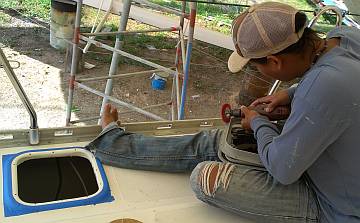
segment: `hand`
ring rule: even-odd
[[[287,90],[286,89],[275,93],[276,94],[271,95],[256,99],[250,106],[255,106],[261,104],[267,104],[267,106],[265,109],[266,112],[272,112],[277,106],[284,105],[289,105],[291,101]]]
[[[251,129],[251,128],[250,124],[252,120],[256,117],[260,115],[259,113],[253,110],[251,110],[245,106],[241,106],[241,111],[244,116],[241,120],[241,124],[244,129]]]

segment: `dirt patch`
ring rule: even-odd
[[[2,22],[0,29],[0,42],[9,60],[19,60],[21,67],[15,70],[16,74],[23,86],[38,113],[40,128],[48,127],[63,126],[65,122],[65,113],[68,94],[68,80],[69,74],[64,72],[65,64],[65,54],[50,47],[49,42],[49,30],[31,22],[20,16],[10,12],[0,10],[0,14],[6,14],[9,22]],[[219,117],[219,111],[222,104],[230,102],[234,103],[234,96],[238,95],[239,89],[245,95],[254,94],[245,87],[245,83],[252,82],[254,78],[261,81],[252,85],[261,86],[266,82],[271,82],[271,80],[263,81],[251,75],[255,73],[251,68],[247,68],[250,75],[230,74],[227,69],[226,60],[231,52],[223,49],[196,41],[194,45],[185,112],[186,119]],[[116,79],[114,83],[114,88],[112,96],[141,108],[170,101],[171,89],[171,80],[168,81],[166,89],[161,91],[151,89],[150,74]],[[2,124],[0,129],[28,128],[29,124],[27,113],[23,108],[4,71],[0,69],[0,87],[2,91],[0,98],[1,111],[0,116]],[[74,105],[71,119],[82,119],[98,115],[102,100],[99,96],[77,88],[74,97]],[[156,49],[149,49],[145,46],[140,47],[130,39],[125,44],[124,51],[130,51],[137,55],[162,65],[170,67],[174,65],[175,49],[163,49],[157,45]],[[106,76],[109,70],[111,53],[92,47],[90,51],[96,51],[84,55],[84,60],[97,66],[91,70],[86,69],[81,73],[76,78]],[[152,120],[142,115],[119,106],[122,122],[135,122]],[[118,73],[126,73],[150,69],[127,59],[123,59],[119,66]],[[166,119],[170,117],[169,105],[146,109]],[[85,83],[89,86],[103,92],[105,88],[106,81],[97,81]],[[176,39],[167,38],[166,43],[176,44]],[[79,124],[95,124],[96,120]],[[254,93],[261,96],[260,90]]]

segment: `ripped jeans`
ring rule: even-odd
[[[115,123],[110,123],[98,137],[87,146],[103,163],[114,166],[124,168],[170,172],[181,172],[192,171],[190,182],[192,188],[197,198],[211,205],[222,208],[254,220],[256,222],[319,222],[319,210],[314,193],[303,178],[293,184],[285,186],[276,181],[266,170],[250,166],[227,163],[223,163],[218,159],[217,152],[222,132],[221,130],[210,130],[202,131],[194,135],[188,135],[176,137],[151,137],[127,132],[118,127]]]

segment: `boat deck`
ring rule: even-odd
[[[212,207],[196,199],[189,185],[189,177],[190,173],[176,174],[165,173],[124,169],[108,166],[104,166],[106,175],[110,185],[111,192],[115,200],[109,203],[76,207],[47,211],[13,217],[4,217],[3,204],[3,184],[0,185],[1,189],[1,209],[0,222],[5,223],[12,223],[23,222],[32,223],[68,222],[77,223],[83,222],[90,223],[95,223],[110,222],[117,219],[129,218],[148,223],[156,222],[159,223],[185,222],[190,223],[194,222],[198,223],[205,222],[209,223],[222,222],[230,223],[241,222],[247,223],[253,221],[217,208]],[[221,120],[216,119],[205,121],[187,121],[170,123],[168,122],[158,122],[150,124],[135,124],[125,127],[130,131],[135,131],[139,129],[145,134],[149,134],[161,136],[172,134],[190,134],[204,128],[208,128],[221,127]],[[46,139],[46,135],[50,135],[51,129],[43,130],[42,134],[45,138],[42,145],[34,146],[27,146],[23,145],[6,148],[0,141],[0,147],[5,147],[0,150],[0,155],[16,153],[27,150],[50,148],[56,148],[78,146],[85,146],[90,139],[85,141],[77,141],[87,137],[92,138],[91,130],[95,136],[99,131],[99,127],[80,127],[80,129],[73,129],[80,134],[77,136],[64,136],[59,140],[59,138],[52,140]],[[23,137],[20,131],[14,133],[14,138],[9,143],[13,143],[20,144],[20,139],[16,140],[16,136]],[[73,139],[77,142],[63,143],[51,143],[57,141],[66,141]],[[81,132],[88,136],[81,138]],[[55,131],[59,132],[59,128]]]

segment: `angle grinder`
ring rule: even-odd
[[[260,104],[256,106],[249,106],[248,108],[257,112],[261,115],[263,115],[267,117],[272,121],[281,120],[285,119],[289,116],[290,112],[291,111],[290,106],[279,106],[275,108],[272,112],[266,112],[265,109],[267,106],[267,104]],[[230,105],[225,103],[222,107],[221,112],[221,116],[222,120],[226,123],[229,123],[232,117],[236,118],[240,118],[244,117],[243,113],[242,113],[240,108],[232,109]]]

